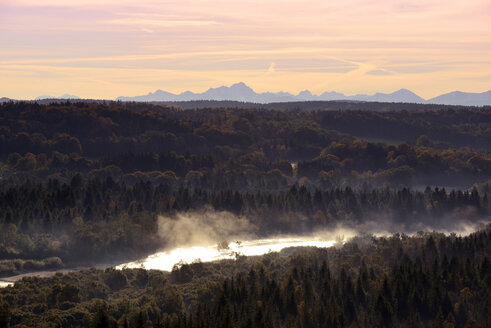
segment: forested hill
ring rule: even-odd
[[[52,177],[68,181],[78,173],[85,177],[96,175],[109,176],[132,181],[140,177],[152,180],[163,175],[183,181],[187,178],[206,188],[231,187],[236,189],[285,186],[305,177],[304,182],[329,186],[384,185],[439,185],[464,188],[491,180],[491,110],[479,109],[428,111],[386,111],[382,112],[360,111],[283,111],[259,109],[218,109],[184,110],[136,103],[111,105],[82,103],[49,105],[30,103],[7,103],[0,106],[0,154],[2,178],[6,180],[22,177],[45,179]],[[298,171],[292,169],[291,163],[298,164]]]

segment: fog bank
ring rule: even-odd
[[[226,211],[215,211],[206,209],[201,211],[179,213],[173,217],[165,216],[159,216],[158,220],[159,226],[159,235],[165,243],[165,248],[171,248],[187,246],[200,246],[213,245],[221,241],[253,239],[256,237],[257,227],[250,222],[246,217],[238,216]]]
[[[287,224],[278,224],[276,228],[266,230],[260,227],[261,219],[254,218],[254,220],[225,211],[215,211],[209,208],[198,211],[181,212],[173,216],[159,216],[158,220],[159,226],[159,235],[163,242],[162,249],[167,250],[178,248],[196,246],[215,246],[219,243],[224,242],[230,243],[238,241],[253,241],[261,239],[272,239],[291,238],[304,240],[329,241],[337,241],[338,245],[356,236],[362,235],[387,236],[397,233],[412,235],[418,232],[439,232],[464,236],[485,227],[491,220],[483,219],[477,219],[478,215],[470,209],[465,211],[460,210],[440,217],[426,217],[419,220],[410,220],[406,221],[392,215],[368,215],[365,221],[355,221],[349,220],[318,226],[308,229],[302,224],[300,228],[294,227],[286,228]],[[307,221],[306,217],[298,221]]]

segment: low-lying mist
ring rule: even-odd
[[[205,262],[236,258],[243,256],[263,255],[269,252],[277,252],[290,247],[341,247],[346,242],[354,238],[359,243],[371,243],[371,236],[387,236],[396,233],[413,234],[419,231],[435,231],[465,235],[484,227],[485,221],[456,220],[456,217],[446,217],[441,220],[432,220],[404,222],[387,216],[380,216],[376,219],[370,218],[362,222],[355,222],[351,220],[315,226],[309,230],[305,224],[309,218],[298,216],[299,229],[286,224],[293,214],[271,218],[279,223],[283,217],[286,223],[265,227],[261,225],[269,221],[258,217],[249,218],[224,211],[215,211],[209,208],[198,211],[181,212],[173,216],[160,216],[158,220],[159,224],[159,235],[163,242],[161,250],[143,259],[122,265],[119,267],[143,267],[147,269],[170,270],[176,265],[198,261]]]
[[[469,206],[454,209],[454,210],[439,214],[435,213],[419,216],[421,217],[409,217],[405,219],[397,215],[392,215],[385,213],[373,213],[361,222],[351,223],[342,222],[343,226],[349,226],[359,233],[365,233],[372,234],[376,236],[389,235],[396,233],[402,233],[410,235],[420,231],[429,232],[435,231],[448,234],[453,233],[464,236],[483,228],[486,224],[490,222],[491,218],[484,217],[478,213],[475,207]]]
[[[387,236],[396,233],[411,235],[420,231],[429,232],[435,231],[447,234],[466,235],[483,228],[490,220],[479,218],[473,209],[461,210],[444,215],[438,218],[434,217],[426,217],[419,220],[411,220],[405,221],[390,215],[382,214],[368,215],[366,220],[361,221],[347,220],[324,225],[307,228],[302,223],[301,228],[291,227],[287,228],[287,224],[280,224],[272,229],[260,226],[262,221],[256,218],[254,220],[225,211],[216,211],[208,208],[197,211],[182,212],[172,216],[159,216],[159,235],[164,244],[163,249],[172,249],[177,247],[204,246],[216,245],[224,241],[231,242],[264,239],[287,238],[346,241],[359,235]],[[305,217],[299,221],[306,221]]]
[[[234,240],[243,240],[257,237],[257,232],[258,228],[245,217],[235,215],[229,212],[223,211],[215,211],[207,209],[201,211],[187,212],[179,213],[173,217],[165,216],[159,216],[158,220],[159,226],[159,235],[165,243],[165,248],[171,248],[189,246],[205,246],[215,244],[222,241]]]

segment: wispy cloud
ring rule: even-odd
[[[110,20],[105,23],[109,24],[122,25],[141,26],[168,27],[196,26],[197,27],[201,26],[214,25],[220,24],[218,22],[211,20],[187,20],[165,19],[149,19],[127,18],[122,18],[120,19],[116,19]]]
[[[0,68],[6,75],[0,76],[0,89],[5,96],[27,97],[45,93],[60,94],[80,88],[80,97],[101,96],[102,90],[108,97],[160,88],[174,91],[190,89],[197,90],[243,80],[261,91],[277,89],[294,92],[308,88],[314,91],[337,90],[346,94],[363,92],[392,91],[397,88],[410,88],[426,97],[458,89],[487,90],[489,86],[491,42],[491,6],[488,0],[404,0],[355,0],[335,1],[313,0],[185,0],[177,1],[143,0],[138,2],[127,0],[30,0],[0,1]]]
[[[375,70],[369,71],[365,74],[379,76],[383,76],[392,75],[393,73],[383,69],[379,69]]]

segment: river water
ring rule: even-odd
[[[338,242],[342,244],[357,234],[353,231],[343,229],[330,233],[324,232],[317,235],[303,236],[289,236],[229,242],[223,241],[218,243],[203,245],[189,245],[185,246],[181,245],[173,248],[160,251],[140,260],[116,265],[116,269],[129,268],[141,268],[171,271],[175,264],[184,263],[192,263],[196,261],[208,262],[226,259],[233,259],[239,256],[254,256],[261,255],[271,252],[278,252],[285,248],[292,247],[314,247],[325,248],[333,246]],[[26,273],[10,277],[0,278],[0,288],[12,286],[14,282],[28,276],[48,277],[53,275],[57,272],[65,273],[85,269],[80,267],[78,268]],[[471,225],[464,225],[455,231],[458,235],[465,236],[483,227],[488,222]],[[114,267],[114,264],[101,264],[94,266],[99,269],[104,269],[108,267]],[[391,233],[387,232],[379,235],[386,235]],[[453,231],[445,231],[447,234]],[[336,236],[336,240],[332,239]]]
[[[332,246],[337,242],[328,238],[316,237],[311,236],[309,237],[285,237],[229,242],[223,241],[218,243],[207,245],[194,245],[177,247],[169,250],[163,250],[137,261],[121,264],[115,267],[118,269],[127,268],[137,268],[154,269],[167,271],[171,271],[174,265],[180,263],[191,263],[195,261],[208,262],[226,259],[233,259],[239,256],[253,256],[262,255],[271,252],[278,252],[287,247],[318,247],[323,248]],[[74,269],[66,269],[55,271],[47,271],[27,273],[10,277],[0,278],[0,288],[12,286],[14,282],[28,276],[48,277],[53,275],[57,272],[66,273],[72,271],[77,271],[84,268],[78,268]],[[104,269],[100,264],[97,268]]]
[[[138,268],[153,269],[171,271],[174,265],[180,262],[191,263],[195,261],[208,262],[225,259],[233,259],[239,256],[252,256],[265,254],[269,252],[277,252],[288,247],[332,247],[336,242],[332,240],[324,240],[320,238],[312,237],[307,238],[301,237],[286,237],[282,238],[265,239],[231,242],[232,243],[222,242],[215,245],[179,247],[171,250],[158,252],[138,261],[122,264],[116,268]]]

